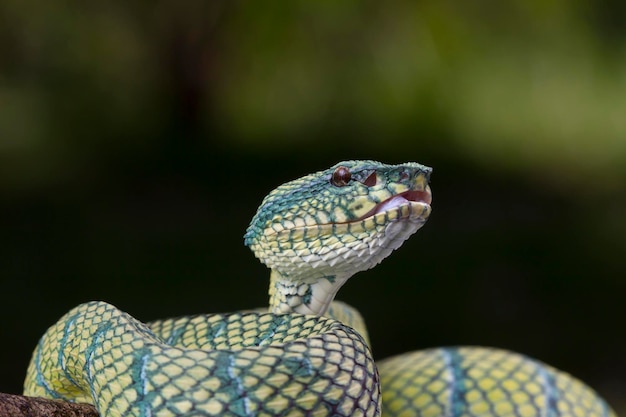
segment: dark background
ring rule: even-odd
[[[626,31],[622,1],[461,1],[317,2],[182,1],[97,3],[6,0],[0,5],[0,391],[19,393],[31,351],[46,328],[77,303],[95,299],[108,301],[143,320],[186,314],[236,310],[265,305],[269,273],[243,245],[243,234],[262,197],[278,184],[346,159],[370,158],[392,163],[410,160],[433,166],[433,214],[425,227],[379,267],[353,277],[338,296],[359,308],[368,321],[376,357],[433,346],[464,344],[497,346],[526,353],[580,377],[607,398],[618,411],[626,409],[626,360],[624,355],[626,207]]]

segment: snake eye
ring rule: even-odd
[[[348,168],[342,166],[338,166],[335,170],[332,176],[331,181],[332,184],[337,187],[342,187],[347,185],[351,179],[351,174]]]
[[[377,181],[377,177],[376,172],[372,172],[365,180],[365,181],[362,183],[368,187],[372,187],[372,186],[376,185]]]

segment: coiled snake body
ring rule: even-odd
[[[92,302],[78,306],[66,314],[43,335],[34,353],[26,377],[24,394],[95,404],[101,416],[331,416],[378,416],[382,406],[385,415],[414,416],[606,416],[615,414],[591,389],[569,375],[521,355],[500,350],[474,347],[442,348],[414,352],[388,359],[375,365],[368,345],[365,326],[357,310],[332,300],[343,283],[355,273],[375,266],[424,224],[431,212],[430,168],[414,163],[387,165],[372,161],[346,161],[278,187],[265,198],[245,234],[245,242],[260,260],[271,268],[269,312],[256,311],[183,317],[144,324],[105,302]]]

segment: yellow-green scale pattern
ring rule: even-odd
[[[186,317],[152,323],[149,327],[105,302],[92,302],[75,307],[46,332],[35,351],[25,384],[25,394],[94,404],[102,416],[249,416],[304,415],[321,416],[334,415],[375,416],[380,414],[378,376],[368,346],[357,332],[333,319],[295,314],[283,315],[256,312]]]
[[[466,417],[486,416],[501,417],[540,417],[544,416],[593,417],[615,416],[605,402],[599,398],[595,392],[578,380],[567,374],[526,356],[503,350],[483,347],[450,347],[417,351],[386,359],[378,364],[383,395],[383,416],[410,416],[433,417],[445,416]]]

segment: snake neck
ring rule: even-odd
[[[321,315],[325,314],[340,287],[345,283],[349,276],[326,276],[309,280],[297,279],[281,275],[278,271],[272,270],[271,274],[269,291],[270,301],[270,311],[274,313],[296,313],[322,316]]]

